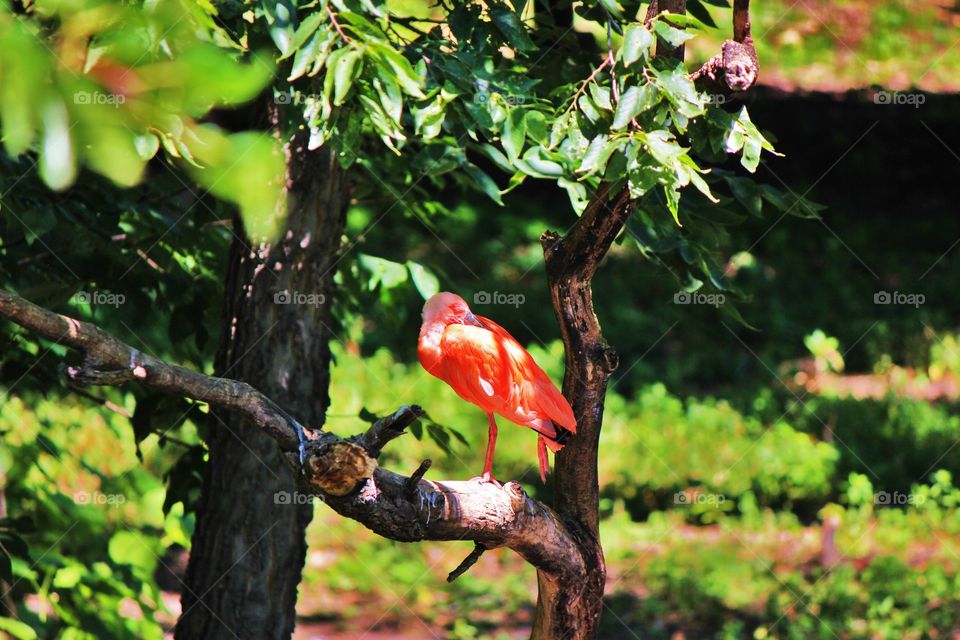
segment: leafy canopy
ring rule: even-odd
[[[625,186],[639,204],[629,226],[629,237],[647,256],[665,252],[679,258],[685,288],[695,291],[706,279],[717,289],[728,288],[723,276],[725,227],[762,212],[764,204],[803,215],[816,215],[811,205],[754,182],[725,165],[734,157],[749,174],[757,170],[762,152],[774,150],[743,108],[727,109],[726,98],[698,90],[680,59],[652,55],[658,41],[673,48],[686,42],[703,24],[694,17],[662,14],[647,22],[625,18],[633,8],[578,3],[572,10],[532,3],[442,1],[435,6],[390,4],[371,0],[331,0],[303,6],[283,5],[286,18],[271,21],[271,33],[290,83],[275,97],[286,105],[291,127],[302,122],[310,129],[310,147],[333,144],[344,166],[362,165],[370,190],[388,190],[410,210],[427,217],[435,210],[436,187],[451,182],[469,185],[502,206],[506,194],[529,180],[549,181],[565,191],[574,212],[581,213],[603,182]],[[434,192],[419,186],[426,177]]]
[[[25,4],[21,13],[5,2],[0,7],[0,125],[4,151],[12,157],[33,149],[37,154],[40,177],[50,188],[61,190],[75,184],[80,165],[108,178],[120,187],[130,187],[141,181],[147,164],[160,150],[177,161],[209,192],[240,207],[253,237],[275,234],[283,213],[281,193],[284,162],[278,143],[265,134],[252,132],[229,133],[212,124],[199,121],[213,109],[238,106],[256,97],[274,77],[275,65],[268,55],[252,55],[215,22],[217,8],[206,2],[120,2],[116,0],[42,0]]]

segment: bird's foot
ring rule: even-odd
[[[493,477],[492,472],[488,471],[479,476],[470,479],[473,481],[478,482],[482,484],[490,483],[494,485],[498,488],[503,488],[503,485]]]

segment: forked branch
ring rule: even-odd
[[[384,537],[403,542],[426,540],[470,540],[486,548],[510,547],[541,571],[559,581],[572,580],[584,573],[584,563],[568,530],[552,510],[527,496],[519,484],[509,481],[503,488],[473,481],[431,481],[422,479],[428,465],[422,465],[411,479],[378,466],[377,460],[384,446],[424,414],[417,405],[403,407],[352,438],[344,439],[323,430],[307,431],[308,439],[304,464],[300,465],[296,420],[249,384],[224,378],[210,377],[142,353],[92,324],[54,313],[9,292],[0,291],[0,315],[40,336],[80,351],[82,364],[64,368],[67,376],[77,384],[118,385],[133,383],[240,413],[275,439],[299,477],[302,490],[317,496],[340,514],[355,520]]]

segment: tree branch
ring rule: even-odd
[[[750,29],[749,0],[735,0],[733,11],[733,39],[724,41],[720,53],[709,60],[698,70],[692,74],[692,80],[702,88],[723,93],[748,91],[756,82],[759,75],[759,63]]]
[[[543,571],[538,573],[539,598],[533,636],[535,640],[563,637],[579,640],[595,637],[599,625],[606,572],[599,536],[599,503],[598,450],[607,380],[618,363],[617,353],[605,341],[593,307],[591,283],[596,270],[633,211],[634,204],[626,187],[620,187],[611,197],[612,187],[605,182],[600,188],[570,231],[564,237],[548,230],[541,238],[552,302],[565,347],[565,371],[562,393],[571,403],[577,422],[577,432],[555,458],[556,510],[577,541],[577,552],[587,570],[577,582],[558,582]]]
[[[291,466],[298,470],[302,490],[318,496],[340,515],[354,519],[384,537],[403,542],[426,540],[471,540],[486,548],[509,547],[557,582],[576,579],[586,568],[570,532],[551,509],[527,496],[519,484],[510,481],[502,487],[473,481],[430,481],[422,479],[426,464],[411,479],[378,466],[377,460],[384,446],[424,414],[418,405],[405,406],[374,423],[368,430],[347,440],[325,431],[310,432],[303,466],[299,465],[297,422],[274,402],[247,383],[212,377],[145,355],[92,324],[54,313],[9,292],[0,291],[0,316],[41,336],[82,352],[82,365],[65,369],[67,376],[77,384],[120,385],[131,382],[241,413],[278,442]]]

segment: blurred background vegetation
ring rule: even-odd
[[[960,49],[955,28],[960,15],[952,1],[754,2],[762,85],[747,98],[752,117],[786,156],[763,162],[761,178],[826,205],[822,220],[753,217],[730,229],[731,245],[747,249],[731,257],[726,272],[751,299],[737,305],[750,329],[709,306],[674,304],[677,283],[626,239],[615,247],[595,280],[595,303],[608,340],[622,357],[608,400],[601,448],[602,532],[609,571],[604,625],[607,638],[946,638],[960,634],[960,500],[960,301],[956,294],[960,136],[955,125]],[[11,331],[3,335],[0,466],[7,514],[31,517],[32,529],[0,520],[0,544],[30,549],[13,555],[11,589],[4,597],[20,619],[0,618],[0,632],[16,637],[162,638],[180,604],[167,568],[176,567],[189,543],[197,480],[181,470],[203,455],[204,410],[179,402],[153,408],[154,422],[138,416],[139,391],[61,389],[56,370],[66,351]],[[396,204],[390,196],[361,189],[347,216],[350,250],[343,272],[328,429],[347,435],[362,428],[361,412],[384,414],[404,403],[422,404],[442,429],[426,424],[388,450],[385,466],[407,472],[429,456],[433,478],[476,476],[486,429],[484,416],[422,370],[414,357],[421,299],[408,261],[424,265],[468,300],[483,292],[516,295],[517,305],[474,306],[512,331],[559,382],[563,350],[547,295],[538,238],[543,229],[566,229],[571,219],[565,193],[533,184],[509,193],[502,208],[459,191],[434,218]],[[10,289],[91,320],[151,354],[211,371],[229,232],[220,222],[230,210],[214,197],[196,198],[166,160],[154,159],[150,183],[137,196],[87,171],[82,199],[69,191],[52,199],[27,161],[3,156],[0,184],[4,199],[0,271]],[[319,505],[311,527],[297,638],[525,638],[536,598],[533,570],[508,551],[489,552],[467,576],[448,586],[443,579],[470,549],[468,543],[407,545],[386,541]],[[498,476],[519,479],[536,495],[546,491],[536,479],[534,443],[527,433],[507,426],[498,449]],[[88,303],[49,280],[60,271],[63,281],[124,293],[123,304]],[[691,43],[691,59],[706,58],[724,36],[711,31]],[[875,92],[918,90],[923,104],[885,104]],[[876,304],[881,292],[923,296],[923,304]],[[125,243],[125,254],[99,250],[109,242]],[[709,7],[718,24],[728,24],[723,8]],[[63,224],[74,224],[72,235],[54,232]]]

